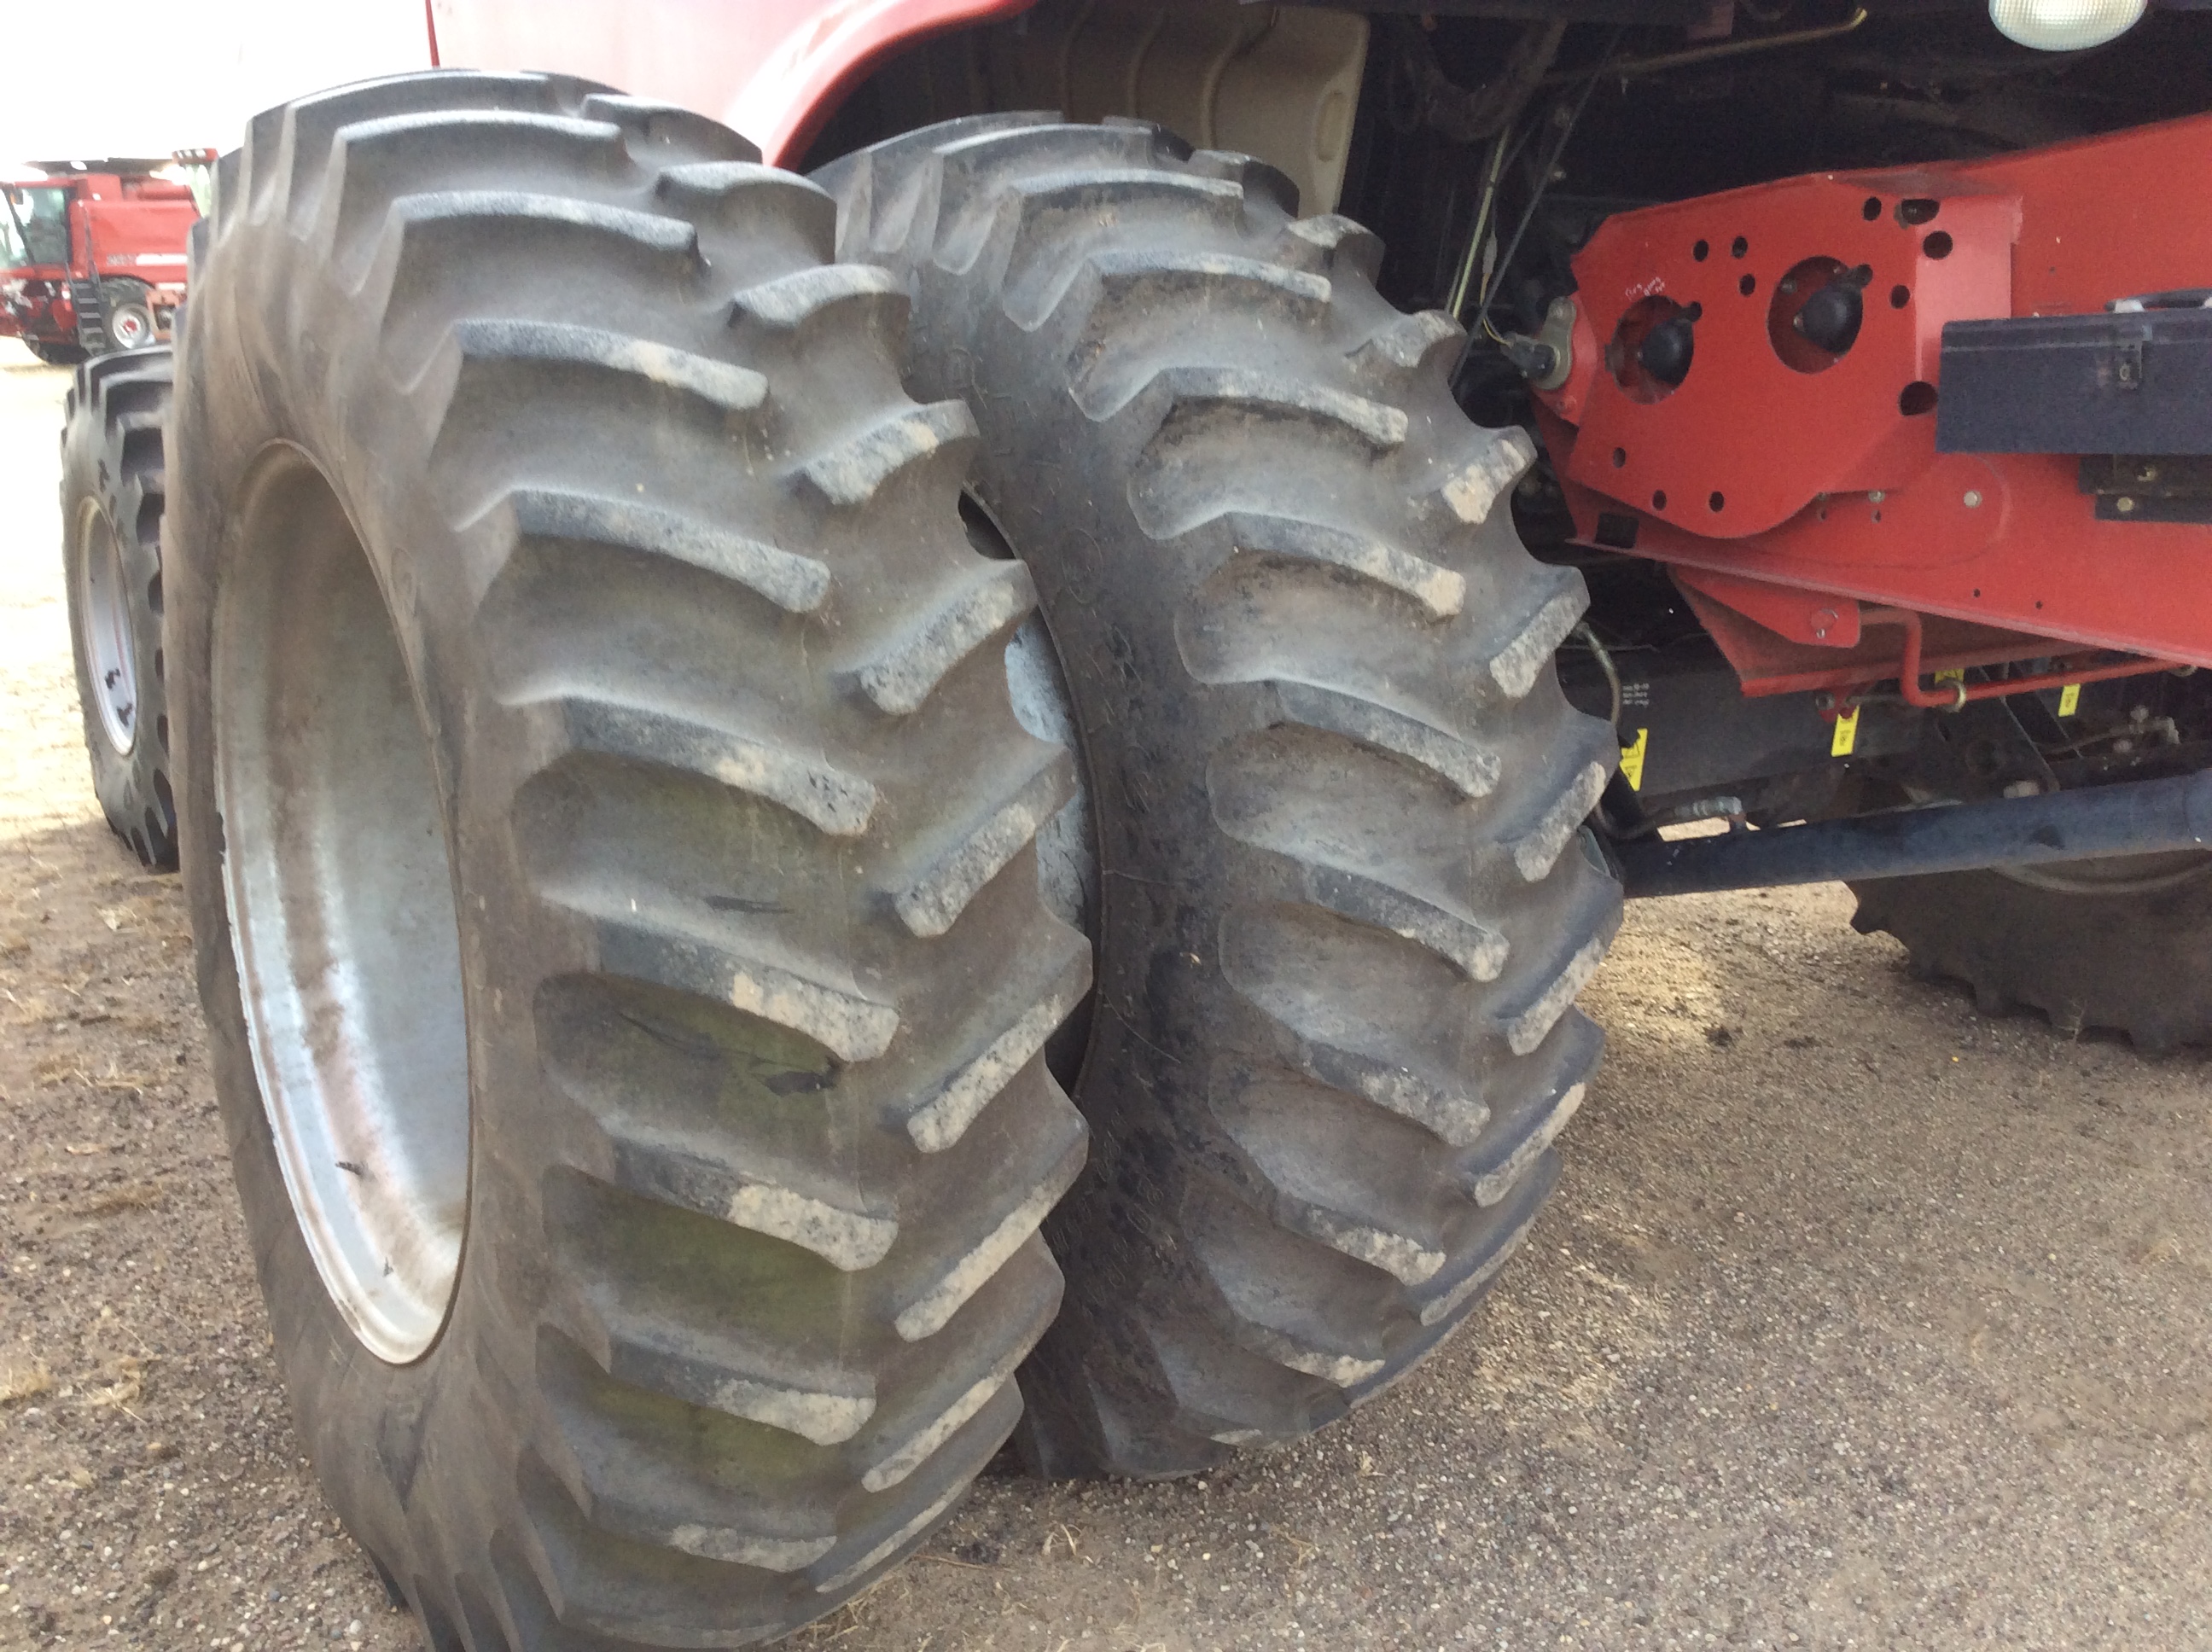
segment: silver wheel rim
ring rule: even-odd
[[[110,521],[94,503],[88,502],[79,519],[79,592],[88,666],[92,678],[93,696],[104,735],[118,755],[127,757],[135,747],[137,692],[130,611],[119,550]]]
[[[1038,615],[1030,616],[1006,650],[1006,670],[1016,718],[1031,735],[1064,745],[1074,757],[1078,784],[1070,802],[1038,831],[1036,841],[1040,890],[1048,907],[1066,923],[1097,942],[1099,873],[1094,826],[1073,701],[1056,648]]]
[[[275,1148],[297,1223],[334,1304],[369,1351],[392,1364],[417,1358],[436,1340],[453,1296],[466,1220],[470,1131],[467,1043],[453,884],[431,752],[387,608],[365,554],[330,488],[302,455],[284,448],[271,454],[248,489],[215,620],[211,677],[216,805],[223,825],[223,882],[252,1055]]]
[[[1056,645],[1038,611],[1030,615],[1007,645],[1004,658],[1010,698],[1017,720],[1030,735],[1066,747],[1073,759],[1077,787],[1069,802],[1038,831],[1035,839],[1039,890],[1049,910],[1097,944],[1099,931],[1100,872],[1096,827],[1089,793],[1087,768],[1072,694]],[[962,511],[970,544],[979,552],[995,560],[1018,560],[1011,543],[988,507],[972,492],[963,495]]]
[[[135,349],[149,342],[154,331],[148,313],[134,305],[116,310],[110,317],[111,343],[118,349]]]

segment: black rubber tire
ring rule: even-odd
[[[1978,872],[1864,882],[1851,885],[1859,902],[1852,923],[1862,932],[1888,932],[1906,946],[1911,969],[1923,979],[1949,978],[1968,985],[1984,1014],[2002,1015],[2022,1005],[2040,1011],[2064,1034],[2098,1029],[2124,1032],[2145,1052],[2161,1053],[2183,1044],[2212,1044],[2212,857],[2191,854],[2052,865],[2019,875]],[[2137,890],[2097,890],[2082,882],[2084,876],[2142,883]]]
[[[26,347],[40,361],[49,365],[72,366],[82,363],[89,359],[91,353],[77,343],[44,340],[26,337],[21,340]]]
[[[150,290],[144,282],[129,278],[104,280],[101,288],[107,351],[118,352],[150,346],[157,342],[158,330],[150,300]],[[136,320],[143,328],[143,336],[135,345],[121,342],[123,329],[118,324],[118,318]]]
[[[171,734],[163,678],[161,525],[166,495],[162,426],[171,396],[172,360],[167,346],[100,357],[79,367],[66,398],[61,443],[63,556],[76,679],[94,790],[109,825],[149,870],[173,871],[177,865],[176,812],[171,780]],[[121,750],[105,726],[88,642],[84,563],[94,538],[112,534],[124,582],[120,596],[136,691],[128,751]]]
[[[263,114],[219,169],[216,211],[194,234],[193,298],[179,347],[171,592],[185,874],[216,1080],[272,1332],[298,1430],[332,1505],[412,1606],[439,1651],[733,1645],[776,1635],[835,1607],[921,1542],[1016,1423],[1016,1365],[1055,1313],[1061,1282],[1036,1224],[1081,1165],[1085,1130],[1037,1054],[1055,1003],[1085,990],[1088,949],[1042,907],[1028,841],[1005,829],[1007,797],[1072,795],[1072,762],[1015,721],[1001,652],[1034,599],[1023,572],[973,552],[957,510],[974,428],[959,404],[915,404],[896,372],[905,304],[877,271],[830,266],[835,205],[714,122],[561,77],[446,72],[359,84]],[[240,823],[217,817],[217,646],[219,604],[263,545],[255,525],[268,465],[326,499],[320,532],[357,538],[388,610],[432,757],[460,929],[472,1114],[466,1235],[449,1316],[426,1354],[405,1365],[374,1357],[342,1319],[294,1215],[255,1072],[226,902],[224,859],[250,853]],[[988,610],[990,624],[950,632],[936,618]]]
[[[1085,749],[1101,868],[1097,998],[1075,1096],[1094,1130],[1093,1166],[1047,1230],[1070,1279],[1066,1307],[1025,1375],[1024,1452],[1042,1473],[1173,1476],[1208,1468],[1239,1445],[1294,1440],[1397,1379],[1461,1321],[1519,1241],[1557,1174],[1550,1140],[1583,1097],[1601,1038],[1570,1003],[1618,927],[1620,893],[1580,826],[1618,756],[1604,725],[1566,706],[1550,660],[1587,602],[1579,575],[1528,558],[1502,501],[1534,452],[1525,435],[1472,427],[1446,386],[1463,334],[1442,315],[1401,315],[1374,290],[1379,243],[1344,217],[1298,219],[1289,180],[1243,156],[1197,153],[1141,123],[1060,126],[1036,117],[987,117],[914,133],[834,164],[821,177],[840,194],[840,254],[886,264],[915,295],[908,377],[919,395],[967,395],[985,436],[975,489],[1036,578]]]

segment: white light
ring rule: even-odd
[[[1990,13],[1996,27],[2011,40],[2033,49],[2058,52],[2081,50],[2101,45],[2125,33],[2142,17],[2148,0],[1990,0]]]

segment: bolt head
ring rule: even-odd
[[[1978,490],[1970,489],[1964,494],[1963,501],[1966,507],[1969,509],[1978,508],[1983,502],[1983,495]]]
[[[2116,510],[2123,515],[2132,513],[2136,508],[2136,502],[2132,497],[2122,496],[2116,501]]]

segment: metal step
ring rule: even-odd
[[[71,279],[69,283],[76,316],[78,344],[91,353],[98,354],[110,348],[103,297],[98,280]]]

